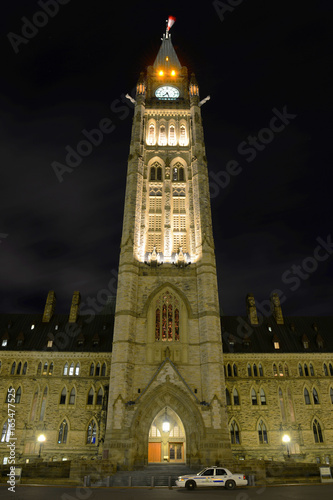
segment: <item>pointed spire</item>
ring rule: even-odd
[[[175,21],[175,18],[170,15],[167,21],[166,33],[163,34],[162,43],[154,63],[154,68],[157,69],[161,68],[167,70],[177,69],[179,70],[181,69],[181,65],[174,48],[172,44],[171,38],[170,29]]]

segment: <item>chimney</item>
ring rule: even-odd
[[[248,318],[250,322],[251,325],[258,325],[258,319],[254,296],[253,294],[248,294],[246,297],[246,306]]]
[[[274,317],[277,324],[284,324],[284,319],[282,313],[279,296],[276,292],[271,295],[271,309]]]
[[[73,294],[72,300],[69,317],[69,323],[76,323],[79,313],[80,299],[81,301],[80,293],[79,291],[75,291]]]
[[[55,292],[51,290],[48,293],[46,302],[43,316],[42,321],[44,323],[49,323],[53,315],[55,307],[56,301],[56,297]]]

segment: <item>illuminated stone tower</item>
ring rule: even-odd
[[[107,430],[103,453],[122,467],[140,466],[152,462],[185,462],[189,464],[213,464],[219,460],[231,458],[230,443],[227,422],[219,308],[206,157],[199,98],[199,88],[193,74],[189,81],[187,68],[181,66],[171,41],[168,27],[154,64],[141,74],[137,86],[128,168],[113,344]]]

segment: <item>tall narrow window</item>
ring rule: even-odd
[[[240,405],[239,395],[237,389],[235,388],[234,387],[233,394],[234,405]]]
[[[279,399],[280,409],[283,422],[284,420],[285,422],[286,418],[284,402],[283,394],[281,389],[280,387],[278,392],[279,396]]]
[[[282,364],[279,364],[279,376],[283,376],[283,371]]]
[[[333,367],[331,363],[329,363],[329,371],[331,376],[333,376]]]
[[[94,363],[92,363],[90,367],[90,370],[89,375],[92,376],[94,375]]]
[[[328,371],[327,366],[324,362],[323,369],[324,367],[324,375],[327,376],[328,376]]]
[[[180,181],[184,181],[184,168],[182,167],[179,168],[178,180]]]
[[[259,367],[259,376],[262,377],[263,377],[263,368],[260,362]]]
[[[260,394],[260,399],[261,405],[266,405],[266,396],[264,391],[261,387]]]
[[[180,130],[179,145],[181,146],[185,146],[187,141],[186,134],[186,130],[185,125],[181,125]]]
[[[284,367],[285,376],[289,376],[289,371],[288,366],[285,362]]]
[[[99,376],[100,374],[100,363],[98,363],[96,367],[96,369],[95,376]]]
[[[53,374],[53,370],[54,366],[53,362],[52,362],[49,367],[49,369],[48,374],[51,375]]]
[[[232,376],[232,372],[230,364],[228,362],[227,367],[227,376],[230,377]]]
[[[304,364],[304,372],[305,376],[309,376],[309,372],[308,369],[307,364]]]
[[[11,369],[11,370],[10,374],[13,375],[15,374],[16,364],[16,362],[13,362]]]
[[[75,376],[78,376],[80,372],[80,365],[81,364],[77,363],[75,369]]]
[[[303,372],[302,365],[300,364],[298,365],[299,375],[302,376],[303,376]]]
[[[309,367],[310,371],[310,375],[313,376],[314,376],[314,372],[313,365],[310,363]]]
[[[27,362],[25,362],[23,366],[22,375],[25,375],[27,372]]]
[[[238,427],[237,423],[234,421],[233,421],[230,426],[230,432],[231,444],[240,444],[239,428]]]
[[[155,181],[156,179],[156,169],[155,167],[151,167],[150,174],[150,179],[151,181]]]
[[[70,391],[69,403],[70,405],[74,405],[75,403],[75,398],[76,394],[75,392],[75,388],[72,388],[71,393]]]
[[[68,375],[68,363],[66,362],[64,366],[63,375]]]
[[[257,368],[256,364],[253,364],[253,374],[256,378],[258,375]]]
[[[45,413],[46,403],[48,390],[46,386],[43,393],[41,408],[39,420],[42,421],[43,421]]]
[[[157,167],[156,178],[157,181],[162,181],[162,169],[161,167]]]
[[[229,391],[226,387],[226,403],[227,405],[231,405],[231,400]]]
[[[67,442],[68,426],[68,425],[66,421],[64,419],[59,428],[58,437],[58,444],[64,444]]]
[[[89,391],[87,401],[87,405],[92,405],[93,403],[94,394],[94,390],[91,388]]]
[[[170,125],[169,130],[169,145],[174,145],[176,144],[175,129],[174,125]]]
[[[314,404],[319,404],[319,399],[318,394],[315,388],[313,388],[313,398]]]
[[[48,371],[48,364],[49,363],[45,362],[43,368],[42,376],[43,375],[47,375]]]
[[[162,125],[160,126],[159,139],[159,145],[163,145],[162,146],[167,144],[166,129],[164,125]]]
[[[321,427],[316,418],[313,423],[313,432],[315,443],[322,443],[323,441],[323,439]]]
[[[96,405],[102,405],[103,399],[103,392],[102,388],[100,388],[97,394],[96,401]]]
[[[273,375],[276,376],[277,376],[277,367],[275,363],[273,365]]]
[[[237,372],[237,367],[234,363],[233,365],[233,373],[234,377],[237,377],[238,373]]]
[[[154,145],[155,143],[155,128],[153,124],[152,123],[149,127],[149,131],[148,142],[149,145]]]
[[[15,397],[15,403],[18,404],[20,403],[21,397],[21,387],[19,387],[16,392]]]
[[[30,420],[33,421],[35,419],[37,406],[38,396],[38,389],[36,389],[34,395],[32,405]]]
[[[252,375],[252,371],[251,366],[249,363],[247,366],[247,372],[249,377],[253,376]]]
[[[61,404],[62,405],[66,403],[66,400],[67,392],[66,388],[63,388],[62,392],[60,396],[60,400],[59,404]]]
[[[37,371],[37,375],[40,375],[41,373],[42,368],[42,364],[41,361],[38,365]]]
[[[74,363],[72,362],[69,369],[69,376],[73,376],[74,374]]]
[[[104,362],[102,366],[101,376],[106,376],[106,365]]]
[[[17,374],[18,376],[21,372],[22,363],[20,361],[18,364],[17,370]]]
[[[179,312],[179,304],[178,299],[167,291],[156,300],[155,319],[155,340],[170,341],[179,341],[180,337]]]
[[[259,443],[262,444],[268,444],[267,430],[265,425],[263,421],[261,420],[259,423],[258,427],[258,431]]]
[[[173,173],[172,180],[174,181],[178,181],[178,168],[176,167],[173,168]]]
[[[252,388],[251,395],[252,405],[256,405],[258,404],[256,391],[253,389]]]
[[[8,421],[9,420],[6,420],[3,426],[1,436],[1,442],[9,442],[11,435],[11,427]]]
[[[87,433],[87,444],[95,444],[96,442],[96,422],[93,420],[89,423]]]
[[[306,405],[310,405],[311,404],[310,399],[309,393],[306,387],[304,390],[304,397],[305,403]]]

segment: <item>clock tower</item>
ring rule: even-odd
[[[209,465],[232,458],[227,421],[219,307],[207,168],[198,85],[194,75],[189,80],[187,68],[181,65],[171,41],[170,21],[154,64],[141,74],[137,86],[128,167],[113,343],[107,428],[103,455],[121,468],[140,466],[153,462],[175,463],[184,462],[190,465]]]

